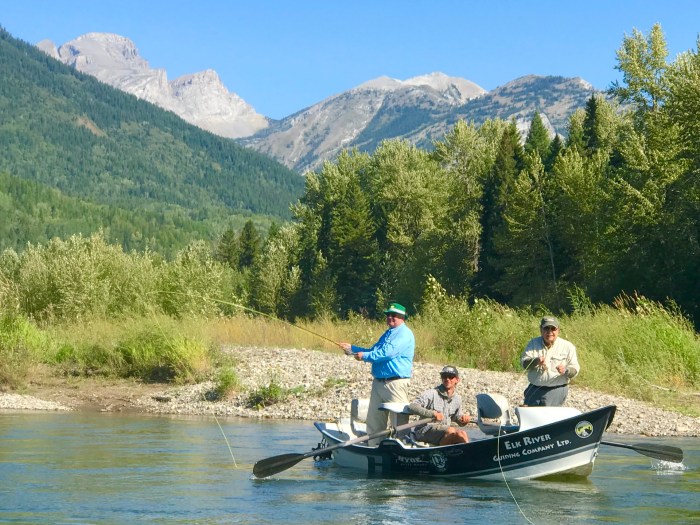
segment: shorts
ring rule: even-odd
[[[436,445],[440,443],[450,425],[444,424],[429,424],[424,427],[416,431],[415,438],[416,440]]]

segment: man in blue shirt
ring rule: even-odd
[[[398,303],[391,303],[385,312],[388,329],[372,347],[368,349],[345,343],[338,343],[347,355],[354,355],[355,359],[371,363],[373,379],[366,423],[368,435],[380,432],[387,428],[389,413],[378,409],[381,403],[392,402],[409,403],[409,387],[415,348],[415,339],[412,332],[405,323],[406,317],[406,308]],[[408,423],[408,414],[398,414],[392,424],[397,425]],[[368,441],[369,445],[377,445],[380,439]]]

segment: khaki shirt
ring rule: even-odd
[[[545,346],[542,336],[530,340],[521,356],[521,365],[525,367],[524,362],[543,356],[548,369],[541,371],[532,364],[528,370],[528,381],[535,386],[546,386],[550,387],[568,384],[571,378],[575,377],[581,370],[577,358],[575,345],[559,336],[548,350]],[[560,364],[564,364],[567,368],[567,372],[560,375],[556,368]]]

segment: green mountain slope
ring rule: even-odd
[[[242,229],[245,221],[251,219],[260,230],[268,229],[272,218],[264,216],[244,215],[230,215],[219,223],[212,221],[194,221],[186,213],[174,209],[155,211],[128,210],[114,206],[97,204],[65,195],[61,191],[36,182],[0,173],[0,252],[8,247],[20,252],[28,242],[44,244],[53,237],[66,238],[75,234],[87,235],[101,230],[108,242],[119,244],[127,251],[149,249],[170,258],[194,239],[211,239],[226,228]]]
[[[136,210],[209,224],[220,224],[234,214],[289,218],[289,206],[303,193],[303,178],[270,158],[188,124],[173,114],[108,86],[49,57],[31,45],[16,39],[0,27],[0,172],[58,189],[63,195],[124,211],[127,216]],[[199,228],[193,224],[187,227],[194,232]]]

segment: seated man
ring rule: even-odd
[[[455,422],[462,426],[470,422],[470,417],[462,412],[460,395],[456,393],[455,389],[460,380],[458,370],[452,366],[445,366],[440,373],[442,384],[424,392],[409,405],[410,413],[425,417],[433,417],[437,423],[429,423],[415,428],[415,438],[419,441],[437,445],[445,445],[463,443],[467,443],[470,439],[465,431],[451,426],[449,422]]]

